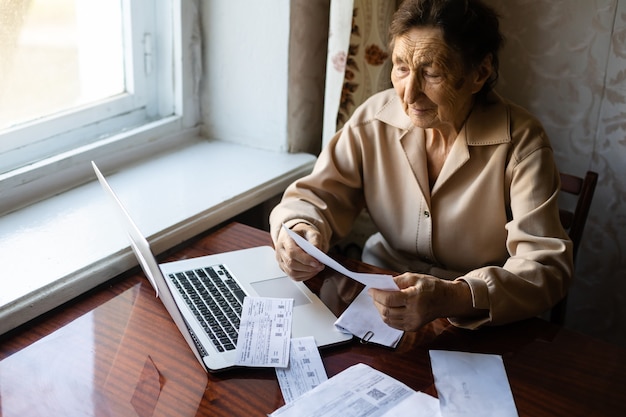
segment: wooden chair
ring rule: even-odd
[[[591,171],[587,171],[584,179],[579,177],[567,174],[561,173],[561,191],[578,197],[574,211],[560,208],[560,219],[563,226],[568,233],[573,243],[573,252],[574,262],[576,262],[577,254],[588,215],[598,178],[598,173]],[[551,309],[550,316],[550,321],[560,325],[564,325],[566,311],[567,295]]]

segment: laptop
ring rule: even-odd
[[[118,210],[129,239],[131,247],[148,279],[189,346],[204,369],[210,372],[217,372],[235,367],[235,351],[241,307],[245,296],[259,297],[290,298],[294,299],[292,322],[292,338],[314,336],[318,348],[340,344],[351,340],[352,336],[341,332],[333,325],[337,318],[320,299],[301,282],[296,282],[285,275],[276,262],[273,248],[265,246],[158,264],[146,238],[142,234],[94,162],[92,166],[101,185]]]

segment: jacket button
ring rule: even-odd
[[[423,211],[425,212],[423,213],[425,217],[428,217],[426,218],[430,217],[430,212],[426,210],[427,211]]]

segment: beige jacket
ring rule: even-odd
[[[570,283],[573,268],[571,243],[559,221],[557,198],[560,182],[551,147],[541,124],[524,110],[492,94],[490,105],[476,105],[451,150],[431,191],[429,187],[426,163],[424,130],[413,126],[392,89],[375,95],[357,109],[350,120],[321,153],[312,173],[288,187],[281,202],[270,214],[271,233],[275,240],[282,222],[290,226],[303,220],[317,227],[326,241],[333,242],[346,236],[359,212],[365,207],[381,234],[369,240],[365,259],[400,272],[407,271],[427,273],[444,278],[463,279],[470,285],[475,308],[490,310],[489,318],[476,321],[451,320],[455,325],[473,328],[486,323],[501,324],[541,314],[563,297]]]

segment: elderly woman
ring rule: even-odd
[[[473,328],[486,324],[502,324],[534,316],[546,311],[565,295],[572,275],[572,244],[560,224],[557,203],[560,182],[550,143],[540,123],[525,110],[501,98],[492,89],[498,76],[498,52],[502,42],[497,15],[478,0],[406,0],[395,14],[390,29],[393,89],[379,93],[361,105],[320,155],[312,173],[291,185],[269,217],[277,258],[284,271],[295,280],[307,280],[324,267],[300,249],[280,227],[284,224],[323,250],[348,234],[357,215],[366,207],[378,231],[366,243],[362,260],[403,273],[394,278],[401,291],[369,290],[373,301],[387,325],[410,332],[437,318],[445,317],[457,326]]]

